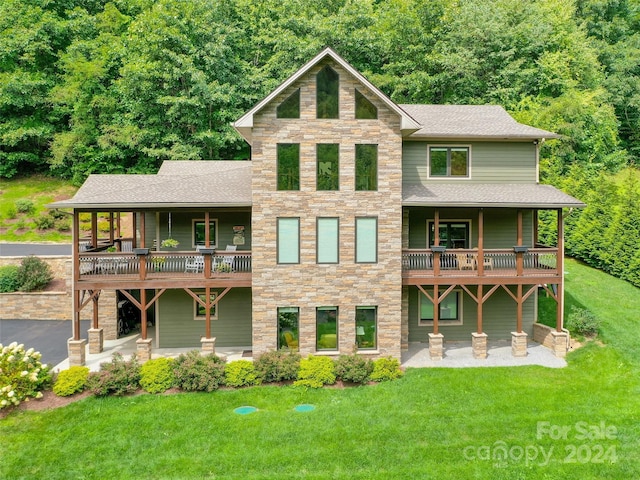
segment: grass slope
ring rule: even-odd
[[[567,264],[567,296],[602,317],[604,345],[592,343],[568,355],[569,366],[563,370],[538,367],[452,369],[409,369],[404,379],[376,386],[345,389],[304,390],[291,387],[262,387],[205,394],[89,399],[48,412],[21,412],[0,421],[0,478],[20,479],[117,478],[160,479],[229,478],[247,479],[306,478],[404,479],[408,478],[521,479],[601,479],[640,478],[640,370],[637,341],[640,291],[619,280],[569,260]],[[233,413],[234,407],[252,404],[261,410],[245,417]],[[302,402],[317,405],[314,412],[296,413],[291,409]],[[537,430],[543,426],[552,427],[552,434]]]
[[[40,241],[59,242],[69,242],[71,238],[71,231],[59,231],[55,229],[43,230],[37,230],[34,219],[41,215],[49,214],[45,205],[54,201],[69,198],[74,194],[77,188],[71,185],[68,181],[40,176],[7,180],[0,178],[0,241],[15,242],[36,242]],[[34,204],[34,212],[27,214],[15,213],[15,202],[21,199],[31,199]]]

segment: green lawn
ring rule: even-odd
[[[47,241],[52,242],[69,242],[71,238],[71,231],[54,228],[43,230],[37,230],[35,219],[41,215],[49,215],[45,205],[51,202],[72,197],[77,189],[68,182],[64,180],[40,176],[28,177],[8,180],[0,178],[0,241],[19,242]],[[22,213],[16,210],[16,200],[29,199],[34,203],[34,211],[27,213]],[[58,223],[58,227],[63,223],[70,224],[70,219]]]
[[[640,369],[637,316],[640,311],[640,291],[632,286],[572,261],[567,261],[567,296],[602,318],[604,345],[593,343],[569,355],[567,369],[550,369],[539,367],[447,369],[409,369],[402,380],[369,387],[307,391],[290,387],[261,387],[201,394],[90,399],[50,412],[20,412],[0,421],[0,478],[95,479],[111,478],[164,479],[217,478],[260,479],[285,478],[346,478],[565,479],[640,479]],[[244,416],[232,413],[234,408],[250,404],[261,409],[256,413]],[[318,407],[313,412],[295,413],[293,406],[308,402]],[[501,447],[507,450],[506,460],[500,457]]]

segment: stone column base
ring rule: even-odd
[[[139,339],[136,341],[137,347],[137,359],[143,363],[151,359],[152,345],[152,338],[146,339]]]
[[[216,337],[206,338],[208,337],[201,337],[202,350],[202,354],[206,355],[211,354],[215,354],[215,347]]]
[[[68,350],[69,366],[81,366],[85,365],[86,361],[86,346],[87,342],[86,339],[75,340],[71,337],[68,341]]]
[[[104,333],[103,328],[98,328],[96,329],[92,328],[88,330],[89,346],[89,354],[98,354],[103,351]]]
[[[479,359],[487,359],[487,333],[482,333],[472,332],[472,350],[474,358]]]
[[[441,360],[443,357],[443,340],[444,338],[442,334],[437,334],[429,333],[429,350],[430,356],[432,360]]]
[[[517,357],[527,357],[527,334],[524,332],[512,332],[512,356]]]
[[[566,332],[551,331],[552,341],[552,350],[555,356],[560,358],[564,358],[567,353],[567,348],[569,336]]]

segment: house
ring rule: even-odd
[[[116,291],[120,302],[127,300],[139,308],[142,320],[138,351],[142,359],[149,358],[153,347],[202,346],[203,351],[214,351],[215,346],[246,346],[255,354],[280,347],[329,356],[356,350],[364,355],[400,357],[410,342],[428,342],[432,358],[442,358],[445,340],[472,341],[474,357],[485,358],[488,340],[511,340],[515,356],[523,356],[537,316],[537,296],[541,291],[557,300],[557,324],[553,336],[558,356],[566,351],[567,334],[562,328],[563,298],[563,209],[585,206],[580,201],[538,181],[539,144],[558,135],[518,123],[500,106],[396,105],[330,48],[325,49],[233,124],[251,146],[252,161],[165,161],[156,175],[90,175],[73,199],[54,203],[53,207],[74,209],[74,333],[69,345],[71,363],[83,363],[86,341],[78,326],[82,309],[93,304],[93,324],[88,333],[90,353],[101,351],[104,337],[114,337],[114,317],[101,318],[100,293]],[[538,212],[550,211],[557,217],[558,243],[552,246],[538,245]],[[119,218],[126,211],[134,217],[135,236],[122,239]],[[98,212],[109,218],[109,234],[99,239]],[[80,216],[92,218],[88,239],[80,238]]]

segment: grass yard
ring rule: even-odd
[[[640,479],[640,360],[638,343],[640,302],[640,289],[574,262],[567,261],[567,300],[590,309],[603,320],[602,345],[594,342],[568,355],[569,366],[563,370],[538,367],[445,369],[409,369],[402,380],[376,386],[341,389],[304,390],[291,387],[262,387],[215,392],[211,394],[145,395],[121,398],[88,399],[48,412],[19,412],[0,421],[0,478],[15,479],[125,478],[148,479],[234,478],[241,479],[304,478],[405,479],[409,478],[502,479]],[[260,411],[244,416],[232,413],[234,408],[244,405],[255,405]],[[304,402],[317,406],[314,412],[294,413],[293,407]]]
[[[38,229],[36,221],[39,217],[48,215],[49,210],[44,206],[51,202],[72,197],[77,188],[71,185],[68,181],[41,176],[33,176],[25,178],[11,179],[0,179],[0,241],[15,242],[30,242],[37,241],[60,242],[69,242],[71,238],[71,219],[59,219],[53,227],[42,230]],[[29,212],[20,212],[15,203],[26,199],[33,202],[33,210]]]

